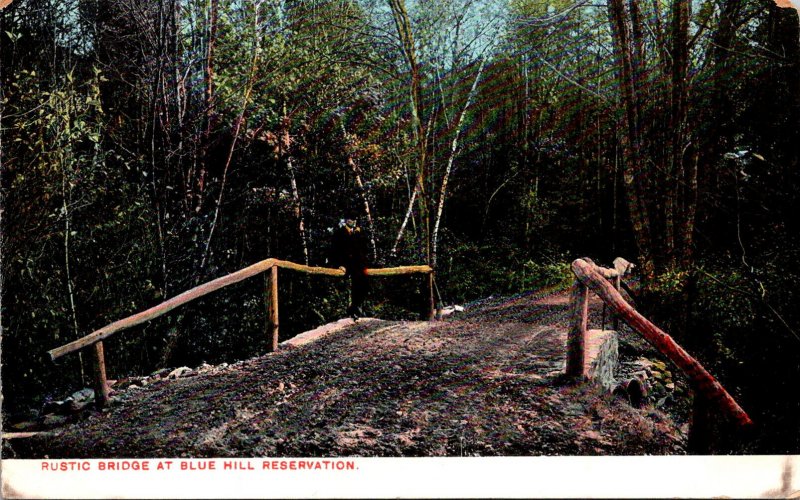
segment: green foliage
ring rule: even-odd
[[[574,280],[574,275],[571,269],[570,262],[566,259],[555,262],[541,263],[530,260],[524,262],[522,274],[520,281],[522,290],[535,290],[546,287],[567,288]]]
[[[419,207],[434,213],[456,130],[454,121],[469,92],[479,54],[487,61],[456,150],[441,222],[436,280],[443,302],[456,303],[570,284],[569,261],[587,254],[607,263],[619,255],[636,261],[638,248],[631,228],[614,61],[606,5],[578,5],[565,0],[407,2],[420,65],[426,163],[421,166],[411,127],[408,70],[394,36],[396,29],[384,2],[235,2],[230,0],[150,3],[17,0],[0,17],[2,123],[4,409],[33,406],[86,384],[76,355],[55,366],[41,360],[42,352],[202,283],[271,256],[302,262],[307,247],[311,264],[325,265],[331,229],[346,210],[357,210],[365,227],[364,201],[369,202],[378,265],[421,263],[430,228]],[[693,261],[664,267],[646,288],[645,308],[768,419],[786,428],[798,398],[772,403],[758,393],[768,374],[778,365],[782,382],[799,380],[794,346],[798,232],[793,213],[800,191],[797,164],[798,69],[797,24],[792,14],[749,1],[739,4],[744,23],[721,53],[721,10],[707,1],[695,9],[692,82],[687,122],[698,145],[699,199]],[[107,341],[110,378],[147,373],[164,366],[229,361],[261,353],[266,349],[263,282],[254,278]],[[349,297],[345,281],[280,273],[282,338],[342,316]],[[423,298],[417,278],[376,280],[368,304],[372,314],[397,319],[417,316]],[[669,96],[669,84],[654,68],[667,53],[657,43],[658,22],[669,20],[666,1],[643,6],[654,31],[647,33],[645,84],[655,96]],[[651,130],[647,153],[654,162],[665,157],[661,113],[647,102],[640,117]],[[655,166],[635,175],[667,192],[687,186]],[[424,188],[394,256],[390,254],[420,173]],[[220,10],[209,60],[209,7],[215,2]],[[656,219],[652,228],[657,244],[669,221]],[[725,154],[748,150],[732,160]]]
[[[506,295],[552,288],[566,288],[574,279],[568,258],[563,255],[548,255],[543,252],[534,258],[511,243],[500,238],[480,245],[465,241],[456,242],[454,234],[448,233],[446,238],[437,279],[445,303],[462,303],[492,296]]]
[[[702,312],[705,322],[714,326],[715,330],[723,332],[734,332],[750,325],[754,325],[758,319],[753,298],[747,288],[749,287],[748,280],[735,270],[718,270],[712,273],[702,273],[697,285],[698,291],[697,309]]]

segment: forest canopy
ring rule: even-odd
[[[0,12],[0,195],[2,267],[3,419],[88,384],[90,361],[72,355],[54,366],[43,353],[209,280],[270,257],[314,265],[327,263],[331,232],[341,218],[356,216],[367,235],[372,265],[428,264],[436,270],[437,302],[450,304],[570,284],[569,261],[585,255],[605,264],[620,255],[638,264],[641,309],[709,367],[762,425],[762,432],[743,452],[800,453],[800,312],[796,309],[800,235],[795,211],[800,191],[800,31],[797,11],[768,0],[660,0],[591,2],[584,0],[128,0],[15,0]],[[263,281],[257,279],[227,289],[107,342],[116,355],[109,376],[119,378],[160,368],[239,359],[265,351]],[[298,276],[283,280],[281,331],[287,336],[341,317],[348,301],[345,282]],[[371,310],[382,317],[409,317],[418,285],[401,280],[372,290]]]

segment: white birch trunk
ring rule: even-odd
[[[485,60],[482,59],[478,70],[464,105],[459,114],[455,127],[455,133],[452,142],[445,172],[442,181],[436,213],[432,238],[431,266],[435,269],[436,264],[438,241],[438,236],[447,190],[449,178],[455,158],[464,118],[469,107],[477,92],[478,84],[484,68]]]
[[[367,220],[368,230],[372,254],[373,262],[377,262],[377,250],[373,220],[371,215],[371,211],[366,191],[356,164],[352,158],[348,158],[348,162],[354,174],[357,187],[361,196]]]
[[[227,175],[232,161],[232,157],[243,125],[248,104],[253,88],[256,68],[258,61],[258,40],[256,36],[254,40],[250,72],[247,87],[243,95],[241,110],[237,119],[230,148],[229,148],[223,172],[220,189],[215,208],[214,215],[205,246],[200,266],[201,270],[205,267],[210,250],[210,246],[214,232],[218,222],[227,180]],[[257,3],[253,20],[254,24],[254,28],[258,26],[259,13]],[[290,163],[290,169],[294,185],[294,176]],[[301,235],[302,233],[302,221],[301,223]]]
[[[394,255],[396,254],[397,248],[401,240],[406,227],[411,217],[413,211],[413,207],[420,187],[419,183],[415,183],[413,192],[412,191],[407,210],[403,221],[396,237],[395,241],[391,250],[391,254]]]
[[[305,224],[299,192],[297,185],[292,158],[288,156],[287,161],[287,166],[290,176],[290,183],[294,205],[294,212],[298,222],[298,226],[303,252],[304,264],[309,265],[309,255],[307,239],[305,229]]]

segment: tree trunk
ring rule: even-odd
[[[348,158],[348,164],[353,172],[356,184],[363,203],[367,221],[367,226],[370,242],[373,262],[376,262],[378,258],[374,226],[369,202],[365,188],[360,175],[359,169],[351,155]]]
[[[210,250],[210,246],[218,221],[220,213],[228,175],[234,151],[244,123],[248,105],[255,81],[255,76],[258,63],[258,37],[254,37],[250,69],[248,79],[245,90],[242,97],[241,109],[236,121],[231,142],[224,165],[220,188],[214,211],[214,215],[206,242],[201,261],[200,268],[204,269]],[[254,6],[253,26],[255,32],[259,23],[259,4]],[[307,250],[306,252],[306,264],[307,262]]]
[[[645,170],[637,109],[638,96],[634,82],[634,55],[631,49],[631,39],[628,15],[622,0],[609,0],[608,8],[615,48],[618,61],[617,75],[621,96],[623,110],[621,128],[621,139],[623,154],[623,181],[634,233],[639,252],[642,272],[647,279],[652,278],[655,271],[651,231],[651,219],[646,202],[647,194],[641,173]]]
[[[218,10],[218,0],[208,0],[208,12],[207,37],[204,74],[205,82],[204,98],[205,112],[205,124],[201,146],[199,172],[198,171],[195,211],[200,213],[203,203],[208,169],[210,142],[215,121],[214,112],[214,100],[215,72],[214,67],[215,47],[217,32]]]
[[[673,253],[667,253],[667,265],[673,267],[679,262],[687,261],[690,250],[687,246],[691,244],[692,239],[690,234],[693,230],[693,216],[694,206],[691,186],[692,178],[690,170],[694,170],[692,161],[686,161],[685,154],[689,146],[687,121],[688,91],[689,39],[688,35],[690,11],[689,0],[674,0],[672,7],[671,51],[672,55],[672,114],[672,155],[670,164],[674,179],[674,189],[667,193],[671,199],[672,217],[667,219],[666,227],[676,247]]]
[[[449,153],[446,169],[441,184],[432,237],[432,244],[430,260],[430,266],[435,269],[436,265],[438,241],[438,235],[447,192],[449,178],[458,148],[458,143],[461,133],[465,116],[477,92],[478,84],[484,69],[485,60],[482,59],[466,100],[459,114],[455,124],[455,130]]]
[[[415,184],[409,200],[408,206],[403,221],[396,237],[395,241],[391,250],[391,255],[396,255],[397,247],[402,238],[404,232],[408,223],[411,218],[413,211],[414,204],[419,190],[419,185]]]
[[[301,241],[304,262],[307,266],[309,263],[309,253],[305,228],[305,224],[300,195],[296,180],[295,172],[291,156],[288,156],[286,162],[287,167],[290,177],[290,184],[294,205],[294,214],[298,223],[298,229]]]
[[[73,285],[72,280],[70,257],[71,217],[72,191],[67,175],[64,159],[61,159],[62,179],[62,209],[64,220],[64,260],[66,284],[73,331],[75,338],[79,337],[79,331]],[[82,355],[79,353],[78,361],[81,383],[85,385],[85,373]]]
[[[417,168],[415,193],[416,197],[412,195],[412,199],[416,198],[418,202],[426,257],[426,262],[431,263],[431,235],[429,202],[426,187],[428,179],[427,164],[427,139],[426,128],[423,123],[422,114],[421,79],[420,71],[411,24],[404,0],[388,0],[400,43],[402,52],[409,74],[408,92],[411,111],[411,123],[418,163]]]

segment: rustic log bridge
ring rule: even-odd
[[[116,333],[159,317],[180,306],[220,289],[270,270],[269,281],[266,292],[269,299],[268,315],[270,344],[273,351],[277,349],[279,328],[278,315],[278,267],[308,274],[342,277],[346,274],[343,268],[337,269],[304,265],[282,260],[270,258],[193,288],[146,310],[109,324],[79,339],[48,351],[52,361],[65,355],[90,346],[94,346],[95,391],[97,404],[102,407],[108,402],[109,394],[106,378],[105,359],[102,341]],[[374,269],[367,269],[366,275],[379,277],[418,274],[428,275],[425,283],[427,294],[424,316],[429,320],[434,318],[433,289],[433,271],[431,267],[424,265]]]
[[[667,334],[652,323],[627,303],[616,288],[608,280],[620,276],[619,270],[602,268],[587,260],[579,259],[573,262],[572,269],[577,278],[574,307],[574,321],[578,326],[570,331],[568,358],[568,374],[576,372],[574,359],[570,365],[571,356],[577,359],[584,354],[577,350],[585,341],[579,337],[585,336],[588,298],[588,289],[597,294],[617,315],[655,347],[682,371],[689,379],[697,397],[701,397],[710,405],[712,404],[720,408],[739,425],[749,425],[753,423],[748,415],[714,377],[695,359],[690,355]]]

